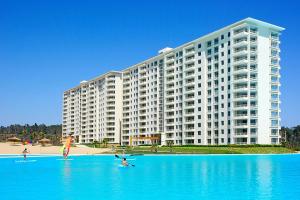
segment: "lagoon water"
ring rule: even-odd
[[[134,160],[128,161],[136,166],[126,168],[120,167],[120,161],[111,156],[75,156],[70,160],[65,161],[58,157],[29,157],[29,162],[20,162],[23,158],[0,158],[0,200],[31,199],[47,200],[52,199],[75,200],[93,199],[114,200],[126,200],[183,199],[211,200],[220,199],[275,199],[300,199],[300,155],[294,155],[203,155],[169,156],[165,155],[159,156],[136,156]]]

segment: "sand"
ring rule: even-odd
[[[61,154],[61,147],[59,146],[48,146],[44,147],[39,145],[35,146],[30,145],[26,145],[26,147],[30,153],[28,154]],[[100,154],[111,151],[111,149],[107,148],[91,148],[84,145],[80,145],[76,147],[71,147],[70,151],[70,155],[75,154]],[[21,154],[25,147],[24,145],[16,145],[9,143],[0,143],[0,154]]]

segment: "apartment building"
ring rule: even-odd
[[[159,143],[161,139],[160,137],[163,130],[163,60],[158,57],[144,62],[124,70],[123,73],[123,119],[122,142],[123,145],[141,145],[146,144]]]
[[[63,101],[63,138],[70,134],[74,136],[76,143],[92,143],[95,141],[103,141],[104,138],[110,143],[120,143],[121,131],[121,126],[122,112],[118,112],[122,109],[122,72],[108,72],[108,73],[98,77],[89,81],[82,81],[79,86],[64,92]]]
[[[250,18],[248,18],[174,49],[165,54],[165,75],[164,130],[162,136],[162,144],[167,144],[168,141],[176,145],[185,145],[189,144],[206,145],[231,144],[278,144],[280,139],[279,132],[280,126],[279,73],[279,51],[279,36],[283,28]]]
[[[115,108],[122,122],[120,144],[127,145],[158,144],[166,145],[171,143],[175,145],[210,145],[233,144],[278,144],[280,140],[279,132],[280,126],[280,67],[279,63],[280,43],[279,37],[283,28],[251,18],[247,18],[209,34],[175,48],[166,48],[161,50],[158,55],[128,68],[122,71],[122,89],[121,108]],[[79,136],[83,130],[89,132],[89,130],[83,129],[81,121],[76,124],[77,111],[66,110],[75,116],[75,123],[69,122],[63,125],[66,131],[75,132],[79,129]],[[74,106],[80,105],[76,99],[80,92],[76,87],[71,94],[65,92],[65,95],[74,95]],[[96,134],[99,129],[91,130],[91,135]],[[85,139],[80,142],[90,142]],[[70,115],[66,114],[68,120]]]

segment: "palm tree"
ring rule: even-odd
[[[109,141],[108,138],[104,138],[102,141],[103,146],[106,148],[107,148],[108,142]]]
[[[151,148],[151,152],[153,152],[157,153],[158,150],[158,146],[156,144],[152,144]]]

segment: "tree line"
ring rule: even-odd
[[[282,127],[281,131],[282,143],[284,146],[298,150],[300,150],[300,125],[297,126],[292,128]]]
[[[39,124],[35,123],[34,125],[24,124],[26,125],[21,125],[17,124],[8,126],[0,126],[0,141],[5,141],[9,138],[7,137],[16,136],[24,141],[28,140],[33,143],[34,143],[43,138],[49,138],[53,144],[57,145],[61,143],[62,128],[62,124],[56,125],[51,125]],[[282,127],[281,131],[282,144],[287,147],[296,149],[300,150],[300,125],[292,128]]]
[[[43,138],[47,138],[51,140],[52,144],[60,144],[61,140],[62,130],[62,125],[51,125],[39,124],[39,126],[36,122],[34,125],[24,124],[26,125],[21,125],[17,124],[8,126],[0,126],[0,141],[5,141],[9,138],[7,137],[15,136],[19,138],[23,141],[29,141],[33,143],[35,143],[39,140]]]

